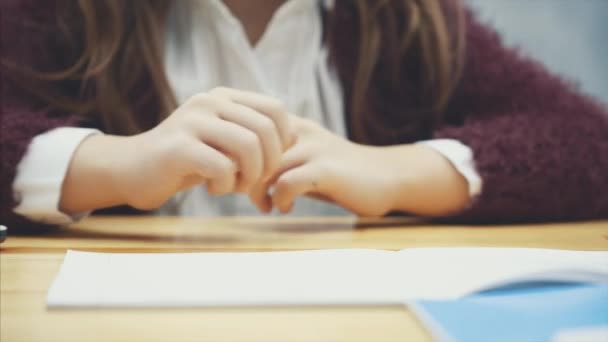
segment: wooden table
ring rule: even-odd
[[[537,225],[479,227],[426,225],[422,222],[410,219],[358,220],[351,218],[236,218],[211,219],[148,217],[92,217],[72,227],[34,236],[10,236],[0,247],[0,341],[182,341],[428,341],[430,337],[405,307],[347,307],[192,309],[117,310],[47,310],[45,306],[46,293],[61,263],[67,249],[109,252],[154,252],[260,251],[336,248],[371,248],[396,250],[409,247],[436,246],[478,246],[539,247],[584,250],[608,250],[608,221]]]

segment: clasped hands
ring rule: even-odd
[[[113,175],[115,187],[125,203],[140,209],[156,209],[177,192],[202,184],[206,185],[208,192],[217,195],[235,192],[246,193],[261,212],[270,212],[274,206],[284,213],[290,212],[297,196],[306,195],[332,202],[361,216],[381,216],[393,210],[413,210],[423,214],[429,210],[418,200],[425,200],[423,192],[432,197],[434,192],[423,191],[425,176],[433,176],[429,169],[452,168],[445,160],[430,149],[413,145],[378,147],[356,144],[332,133],[312,121],[290,115],[280,102],[271,97],[255,93],[226,88],[218,88],[209,92],[195,95],[178,108],[166,119],[153,129],[129,138],[129,144],[120,147],[123,160],[115,160],[113,165],[122,165]],[[431,183],[438,183],[441,187],[441,180],[431,179]]]

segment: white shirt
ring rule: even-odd
[[[340,136],[346,136],[342,91],[338,77],[327,61],[328,50],[321,42],[322,24],[317,0],[288,0],[273,15],[263,35],[255,46],[251,45],[241,24],[220,0],[183,0],[173,2],[165,34],[165,69],[170,84],[180,105],[193,95],[220,86],[242,89],[268,94],[280,99],[291,113],[314,120]],[[81,128],[58,128],[34,138],[26,154],[19,164],[13,188],[14,194],[21,201],[14,211],[33,220],[59,224],[68,223],[78,218],[65,215],[58,210],[61,188],[72,154],[85,137],[100,131]],[[203,186],[196,186],[175,196],[158,211],[162,214],[215,216],[220,215],[259,215],[245,194],[210,196]],[[468,181],[470,193],[473,197],[481,191],[481,179],[474,169],[472,150],[458,141],[445,139],[421,142],[442,153]],[[291,215],[314,215],[347,214],[342,208],[302,197],[297,199]]]

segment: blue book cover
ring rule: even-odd
[[[501,341],[551,341],[559,331],[589,327],[608,326],[608,285],[562,283],[530,283],[496,289],[475,294],[457,300],[445,301],[420,300],[410,304],[412,309],[436,339],[443,341],[482,342]]]

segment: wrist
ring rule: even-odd
[[[409,145],[391,146],[377,146],[361,145],[355,144],[362,152],[353,151],[352,155],[362,155],[363,166],[362,169],[367,183],[372,184],[380,196],[374,196],[374,204],[375,210],[380,217],[394,211],[404,211],[403,206],[404,195],[415,181],[415,176],[411,167]]]
[[[125,172],[128,167],[128,160],[125,156],[131,149],[129,137],[123,137],[99,134],[86,138],[77,149],[74,154],[63,183],[60,204],[60,209],[64,212],[70,214],[83,212],[111,206],[126,204],[128,200],[124,185],[128,182]]]
[[[111,195],[113,205],[129,205],[132,201],[132,196],[138,193],[133,189],[134,177],[138,177],[135,167],[137,161],[135,160],[141,145],[138,142],[137,136],[116,136],[106,135],[104,140],[98,142],[104,146],[99,146],[99,155],[97,163],[99,170],[98,177],[107,179],[106,185]]]
[[[430,216],[446,216],[464,209],[469,202],[468,184],[466,180],[444,156],[432,148],[418,144],[409,144],[387,147],[387,151],[391,156],[391,182],[393,189],[391,199],[391,211],[403,211],[417,215]]]

